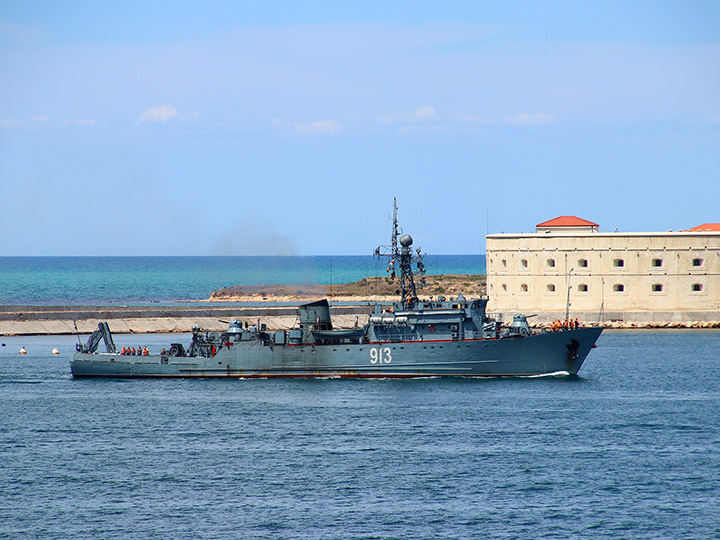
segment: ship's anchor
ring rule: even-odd
[[[578,358],[578,351],[581,344],[575,339],[571,339],[571,343],[566,345],[568,351],[567,356],[570,361],[574,360]]]

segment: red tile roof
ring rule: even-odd
[[[709,230],[716,232],[720,232],[720,223],[708,223],[701,225],[688,229],[688,231],[695,232],[700,232]]]
[[[598,227],[598,224],[573,216],[561,216],[539,224],[535,227],[576,227],[589,226]]]

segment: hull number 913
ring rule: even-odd
[[[391,349],[388,347],[383,348],[380,347],[376,348],[370,348],[370,360],[371,364],[391,363],[392,359],[391,353]]]

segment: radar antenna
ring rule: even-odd
[[[423,257],[420,248],[416,249],[415,257],[412,250],[413,238],[408,234],[401,235],[403,230],[398,226],[396,197],[393,202],[393,232],[390,246],[381,246],[375,249],[375,255],[389,257],[387,272],[388,271],[392,280],[396,278],[396,267],[400,272],[400,294],[402,303],[411,305],[419,301],[417,295],[412,264],[414,258],[416,263],[416,273],[420,275],[425,274],[426,270],[422,261]]]

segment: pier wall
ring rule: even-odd
[[[136,333],[188,333],[195,325],[209,331],[224,331],[231,320],[238,319],[254,324],[260,319],[270,329],[289,329],[296,325],[298,310],[293,306],[221,307],[190,307],[98,306],[0,306],[0,336],[17,335],[56,335],[77,333],[86,334],[94,331],[100,321],[107,321],[112,332],[117,334]],[[332,306],[331,313],[335,325],[349,327],[355,325],[356,317],[359,325],[365,324],[372,309],[370,305]]]

